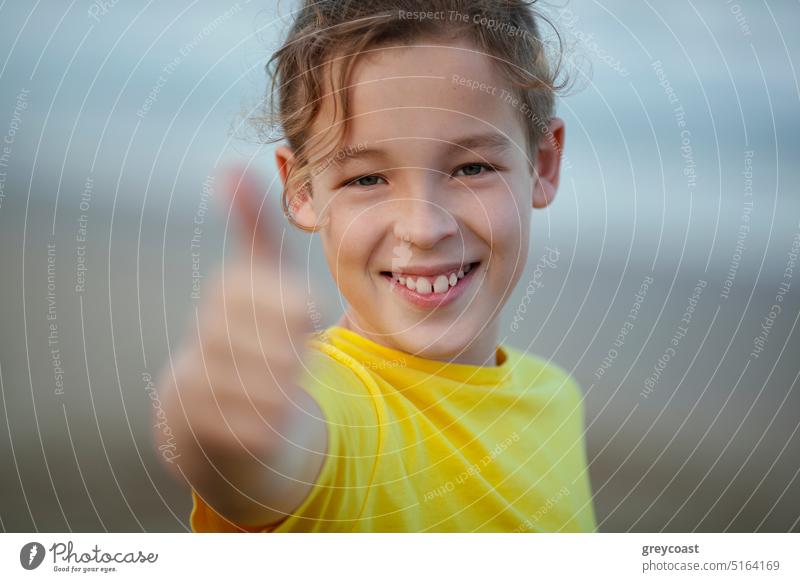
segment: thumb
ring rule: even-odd
[[[263,210],[268,189],[266,185],[254,172],[243,165],[238,165],[227,168],[224,172],[224,185],[231,204],[231,212],[235,214],[240,226],[238,237],[244,247],[250,254],[276,261],[280,253],[280,238],[269,216],[269,212]]]

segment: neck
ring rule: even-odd
[[[452,357],[433,358],[440,361],[466,365],[485,366],[496,366],[497,334],[498,323],[496,318],[490,325],[486,326],[476,338],[462,350]],[[339,319],[335,325],[349,330],[364,336],[377,343],[393,349],[400,349],[395,346],[387,344],[384,335],[367,333],[365,326],[353,325],[353,318],[358,319],[354,315],[346,311]]]

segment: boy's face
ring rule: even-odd
[[[343,148],[331,159],[311,169],[313,198],[299,209],[297,216],[321,223],[320,238],[333,276],[348,305],[346,326],[378,343],[426,358],[476,364],[493,364],[492,356],[498,340],[497,317],[519,279],[528,257],[531,206],[545,207],[554,194],[558,179],[558,153],[543,142],[536,173],[531,172],[519,100],[491,60],[468,45],[416,46],[375,51],[358,60],[351,79],[349,118]],[[329,98],[314,123],[312,135],[321,137],[334,121]],[[564,138],[561,123],[556,119],[554,134],[558,142]]]

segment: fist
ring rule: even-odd
[[[279,266],[279,242],[258,219],[258,209],[266,190],[249,175],[237,170],[228,176],[227,185],[242,226],[239,237],[244,251],[231,261],[226,261],[212,278],[189,329],[186,340],[160,382],[163,402],[181,449],[195,448],[206,456],[267,458],[285,443],[292,421],[299,415],[298,404],[307,401],[307,396],[294,386],[302,369],[304,343],[311,328],[305,287],[295,272]]]

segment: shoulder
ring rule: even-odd
[[[299,382],[300,386],[312,395],[330,421],[356,421],[360,418],[368,424],[375,424],[379,402],[379,391],[372,376],[365,370],[363,366],[343,351],[325,342],[310,340],[308,344],[308,348]]]
[[[511,346],[503,345],[512,367],[515,383],[521,384],[523,388],[534,388],[556,392],[565,399],[575,399],[582,400],[583,393],[579,384],[575,377],[562,366],[551,359],[532,353],[527,352]]]

